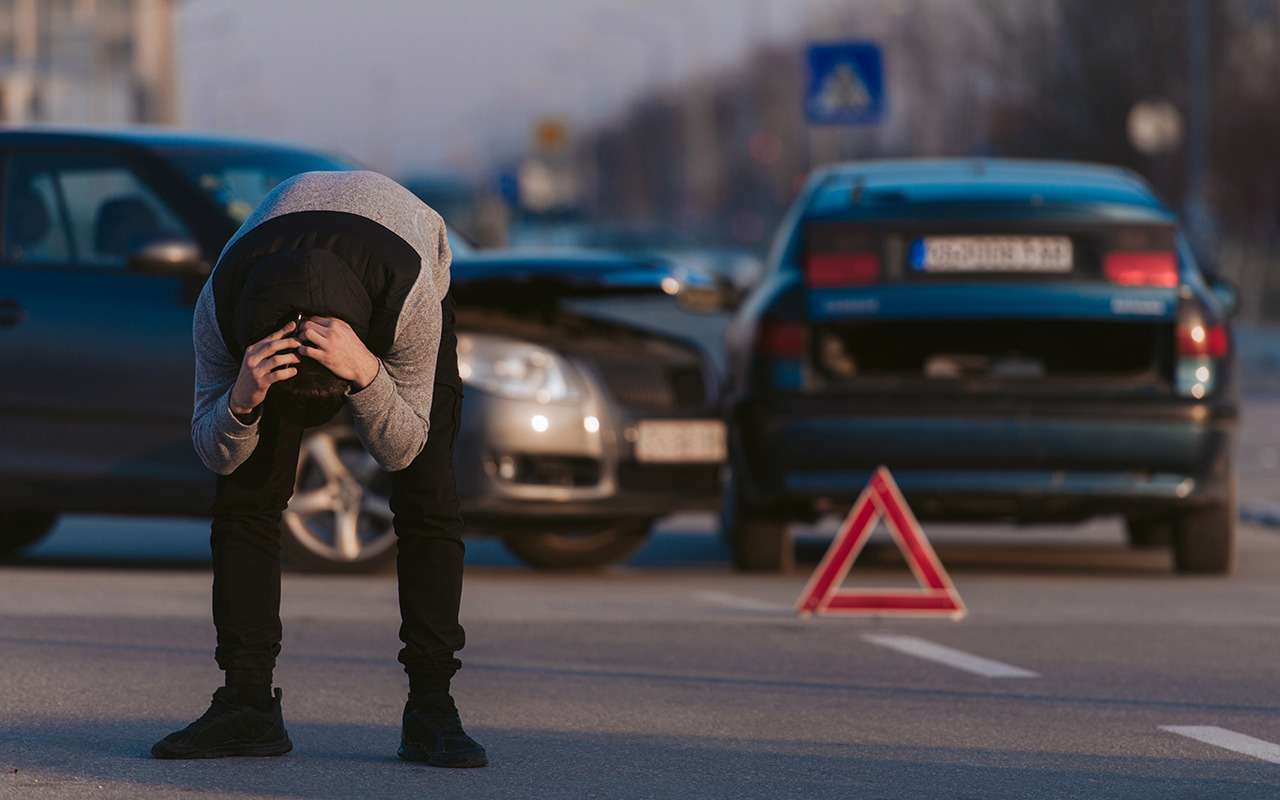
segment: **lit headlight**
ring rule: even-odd
[[[575,399],[581,395],[579,379],[573,367],[564,359],[549,349],[520,340],[491,335],[459,333],[458,338],[458,365],[460,377],[467,384],[488,392],[512,399],[531,399],[541,402],[554,402]]]

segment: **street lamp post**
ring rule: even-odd
[[[1193,241],[1202,250],[1210,246],[1214,237],[1213,222],[1205,198],[1208,162],[1208,145],[1211,108],[1211,91],[1212,69],[1210,61],[1210,14],[1208,0],[1188,0],[1188,102],[1187,125],[1186,185],[1184,201],[1184,216]]]

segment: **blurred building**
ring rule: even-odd
[[[114,124],[176,122],[177,102],[175,81],[173,0],[0,0],[0,123],[40,122]]]

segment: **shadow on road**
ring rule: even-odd
[[[948,542],[935,545],[935,549],[948,571],[954,573],[1004,573],[1068,575],[1072,574],[1135,577],[1141,576],[1166,577],[1172,573],[1172,556],[1167,550],[1133,550],[1122,544],[1077,544],[1053,542],[1011,543],[982,543]],[[902,558],[891,543],[870,543],[857,563],[864,569],[869,567],[886,571],[903,564]],[[796,556],[803,569],[818,563],[827,546],[823,542],[801,542]]]
[[[1125,546],[1117,529],[1098,527],[1050,529],[1049,536],[997,526],[927,526],[946,568],[956,572],[1001,572],[1127,576],[1163,576],[1171,573],[1172,563],[1168,550],[1132,550]],[[32,568],[124,569],[154,571],[208,571],[208,522],[196,520],[134,520],[126,518],[72,517],[25,557],[7,563]],[[647,545],[623,568],[630,570],[728,570],[731,560],[727,547],[706,519],[676,520],[680,524],[659,526]],[[527,570],[497,539],[474,537],[467,539],[467,567],[498,572]],[[835,526],[826,529],[800,528],[797,537],[797,572],[806,573],[812,570],[829,546]],[[859,566],[887,571],[903,565],[889,538],[877,534],[859,560]]]
[[[476,726],[474,733],[491,751],[490,769],[451,771],[397,762],[394,756],[398,733],[394,724],[379,725],[297,722],[289,724],[296,751],[284,758],[170,762],[154,761],[145,756],[150,743],[180,723],[174,719],[95,720],[46,718],[32,721],[11,721],[0,734],[0,793],[23,797],[33,792],[78,794],[95,785],[122,793],[149,794],[215,790],[236,795],[332,799],[356,797],[413,798],[432,796],[569,798],[627,796],[641,786],[649,797],[776,797],[840,798],[881,795],[890,786],[894,796],[934,796],[939,788],[963,789],[966,796],[989,798],[1075,798],[1086,785],[1089,798],[1255,797],[1277,781],[1256,782],[1257,771],[1228,760],[1189,763],[1184,759],[1098,756],[1090,754],[928,746],[886,746],[869,742],[843,743],[768,738],[766,730],[751,739],[656,735],[637,730],[590,732]]]

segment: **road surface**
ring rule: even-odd
[[[826,543],[821,530],[804,533],[801,570],[787,576],[735,576],[707,518],[672,519],[630,566],[595,575],[541,575],[524,570],[493,541],[472,541],[463,613],[469,642],[455,690],[471,732],[490,748],[492,767],[455,773],[399,763],[394,757],[405,682],[395,661],[397,608],[391,575],[346,578],[288,575],[284,587],[285,643],[277,675],[296,751],[283,759],[158,763],[145,755],[152,741],[201,713],[219,677],[211,658],[206,526],[196,521],[70,518],[27,562],[0,567],[0,798],[259,797],[338,798],[1038,798],[1280,798],[1280,531],[1248,523],[1241,529],[1239,568],[1232,578],[1176,577],[1165,552],[1127,550],[1118,523],[1024,530],[933,525],[927,528],[971,611],[966,621],[798,620],[789,610]],[[1280,499],[1280,402],[1251,400],[1239,462],[1243,497],[1261,507]],[[855,569],[854,581],[899,585],[905,574],[885,544]]]

